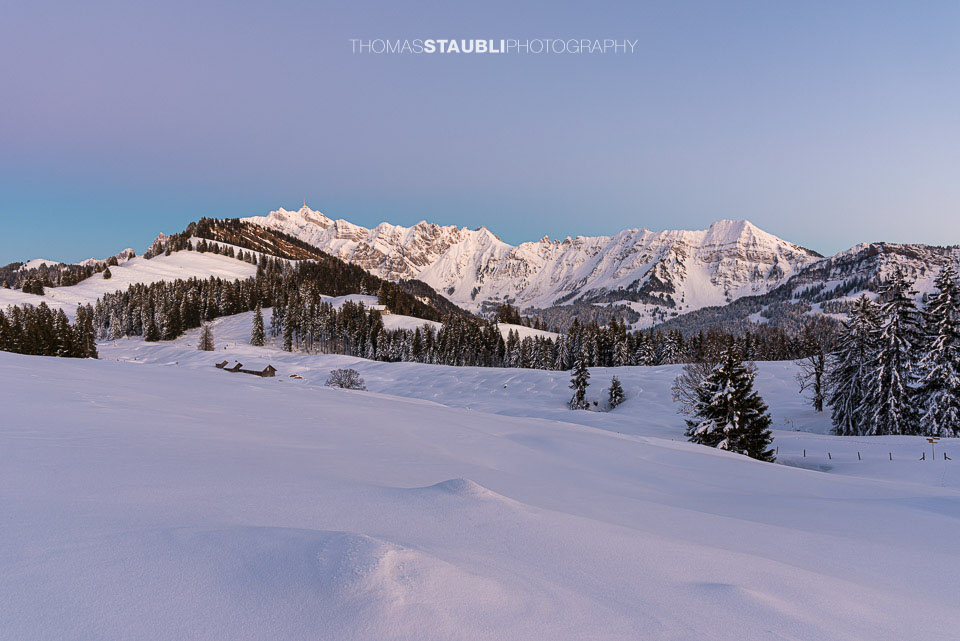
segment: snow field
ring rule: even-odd
[[[681,442],[622,434],[553,420],[488,414],[417,399],[330,389],[304,380],[266,379],[180,364],[52,359],[0,354],[0,388],[11,392],[0,427],[0,535],[2,635],[12,639],[49,638],[601,639],[947,639],[960,615],[953,588],[960,555],[950,546],[932,549],[929,542],[950,540],[956,528],[957,490],[859,479],[761,463]]]

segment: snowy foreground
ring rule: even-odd
[[[775,411],[776,442],[789,465],[765,464],[685,443],[667,390],[677,368],[620,368],[629,400],[613,413],[565,411],[566,373],[373,363],[336,356],[307,356],[242,345],[250,321],[248,313],[216,323],[217,353],[196,352],[196,331],[173,343],[152,345],[128,339],[100,346],[100,362],[0,354],[0,569],[0,639],[845,639],[936,640],[960,638],[959,557],[960,482],[951,461],[916,461],[927,442],[916,439],[842,439],[795,429],[825,432],[826,424],[801,404],[789,364],[761,364],[761,390]],[[348,364],[361,371],[371,392],[350,392],[321,386],[329,369]],[[215,370],[213,361],[236,358],[251,368],[274,363],[279,377],[270,380]],[[793,456],[795,447],[832,449],[833,459]],[[599,398],[613,370],[594,370],[593,398]]]

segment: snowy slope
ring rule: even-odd
[[[527,337],[535,338],[539,337],[543,338],[556,339],[560,334],[544,330],[540,330],[520,325],[504,323],[498,323],[498,328],[505,339],[511,331],[516,331],[521,340]]]
[[[545,307],[574,300],[604,301],[633,300],[687,311],[709,305],[718,305],[741,296],[766,292],[820,257],[814,253],[762,231],[746,221],[719,221],[706,230],[653,232],[643,229],[626,230],[614,236],[580,237],[554,241],[547,238],[513,247],[483,227],[476,230],[423,223],[407,227],[383,223],[370,230],[343,220],[333,220],[305,206],[296,212],[279,209],[266,216],[243,219],[253,223],[287,233],[388,279],[419,278],[467,309],[478,309],[483,302],[510,301],[522,307]]]
[[[256,274],[256,267],[248,263],[217,254],[182,251],[166,256],[160,255],[149,260],[137,257],[110,269],[112,275],[111,279],[104,279],[102,273],[96,274],[73,286],[46,289],[43,297],[14,290],[0,289],[0,307],[27,303],[35,305],[45,301],[52,309],[61,308],[71,316],[79,304],[91,304],[104,294],[127,289],[130,285],[140,283],[145,284],[193,277],[202,278],[216,277],[233,280],[251,277]]]
[[[215,639],[818,639],[923,640],[952,638],[960,612],[954,589],[960,556],[952,545],[960,503],[957,489],[846,477],[762,463],[680,442],[628,435],[541,418],[498,415],[401,397],[328,389],[306,380],[257,378],[189,364],[215,355],[183,348],[172,364],[51,359],[0,354],[0,387],[12,396],[0,422],[0,575],[1,635],[12,639],[92,638]],[[120,340],[114,355],[141,347],[169,354],[178,347]],[[648,408],[633,414],[641,432]],[[531,372],[514,371],[519,385]],[[410,386],[436,380],[420,375]]]
[[[671,398],[671,385],[681,366],[593,368],[588,400],[597,402],[596,411],[572,412],[567,409],[570,373],[509,368],[453,367],[412,363],[386,363],[339,355],[309,355],[281,351],[278,339],[268,338],[268,345],[259,349],[248,344],[253,314],[248,312],[213,321],[216,353],[197,352],[198,329],[170,343],[146,343],[137,338],[100,343],[100,358],[208,370],[214,362],[225,359],[258,369],[269,363],[278,368],[281,378],[296,374],[307,384],[322,385],[333,367],[357,368],[370,391],[425,400],[457,408],[505,416],[543,418],[574,423],[620,433],[683,441],[685,425]],[[929,444],[921,437],[837,437],[829,434],[831,427],[829,413],[816,413],[798,391],[795,364],[787,362],[759,363],[758,389],[770,406],[779,463],[841,474],[960,488],[960,467],[943,461],[931,462]],[[607,387],[614,374],[621,380],[627,401],[613,412],[606,412]],[[960,459],[960,439],[945,439],[938,448],[938,456],[945,452]],[[393,316],[411,321],[410,329],[418,326],[411,317]],[[269,322],[270,309],[263,313]],[[925,451],[927,459],[919,460]]]
[[[388,313],[382,316],[384,328],[390,330],[404,329],[413,331],[426,325],[436,330],[443,325],[438,322],[415,317]],[[321,295],[322,300],[337,309],[345,302],[363,303],[367,308],[380,307],[377,296],[358,294],[353,294],[336,297]],[[230,319],[224,319],[226,326],[233,327],[235,322]],[[268,317],[270,310],[263,310]],[[242,326],[244,321],[240,321]],[[243,330],[239,331],[242,335]]]
[[[389,330],[404,329],[413,330],[427,325],[437,331],[443,324],[437,322],[409,316],[394,314],[385,314],[382,318],[385,328]],[[517,331],[521,339],[528,337],[538,337],[557,339],[558,333],[534,329],[519,325],[499,323],[498,328],[502,336],[506,339],[510,331]],[[362,303],[369,308],[378,305],[377,296],[355,294],[337,297],[321,296],[324,301],[337,308],[344,302],[349,301],[356,303]],[[231,320],[225,320],[229,327]]]
[[[62,264],[56,261],[40,258],[36,258],[28,261],[21,266],[20,269],[22,271],[33,269],[44,266],[56,266]]]

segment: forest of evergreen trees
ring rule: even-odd
[[[38,305],[9,306],[5,311],[0,309],[0,350],[22,354],[82,358],[97,358],[96,335],[93,323],[93,310],[91,306],[78,306],[73,325],[61,308],[54,312],[45,302]]]
[[[934,436],[960,436],[960,293],[953,268],[947,265],[935,280],[937,291],[929,297],[925,309],[919,311],[914,301],[915,291],[899,269],[880,286],[876,302],[862,295],[853,305],[828,361],[827,382],[827,401],[831,408],[835,432],[842,435],[919,434]]]

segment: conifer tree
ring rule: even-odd
[[[58,309],[55,315],[55,321],[54,334],[56,347],[54,355],[60,357],[68,357],[73,356],[76,352],[75,346],[76,342],[75,337],[65,313],[62,309]]]
[[[102,273],[102,277],[104,280],[112,278],[112,274],[109,268],[110,267],[106,267]]]
[[[957,284],[955,271],[949,265],[940,272],[935,282],[938,291],[924,312],[925,328],[923,356],[919,365],[919,375],[920,423],[923,433],[933,436],[951,437],[960,435],[960,289]]]
[[[93,312],[92,308],[89,304],[85,306],[79,305],[75,314],[74,326],[75,356],[81,358],[98,358],[95,339],[96,334],[93,322]]]
[[[255,311],[251,333],[251,345],[258,346],[264,346],[265,334],[264,322],[260,303],[258,301]]]
[[[202,327],[197,349],[203,351],[214,351],[215,349],[212,327],[209,323],[204,323]]]
[[[294,324],[289,312],[283,323],[282,334],[283,339],[282,348],[285,351],[292,351],[293,347],[293,341],[294,335],[293,328]]]
[[[574,394],[568,404],[570,409],[577,410],[588,409],[589,403],[586,398],[586,391],[589,384],[590,375],[585,359],[582,354],[577,359],[575,363],[571,380],[570,388],[574,390]]]
[[[753,387],[755,371],[741,362],[735,348],[729,348],[723,353],[721,361],[712,371],[698,391],[698,400],[695,406],[692,418],[687,420],[688,428],[686,434],[690,441],[742,454],[762,461],[774,461],[774,455],[770,447],[772,436],[769,428],[772,421],[766,405]]]
[[[144,329],[144,340],[148,342],[155,342],[160,340],[160,331],[151,312],[148,316],[147,324]]]
[[[611,382],[608,396],[608,400],[610,408],[613,409],[620,405],[624,400],[624,392],[622,386],[618,377],[613,376]]]
[[[834,432],[840,435],[857,435],[867,433],[868,429],[860,408],[866,396],[866,378],[869,365],[873,357],[878,321],[875,304],[865,295],[861,295],[854,304],[848,320],[844,322],[837,340],[836,350],[830,356],[827,383],[829,390],[828,402],[831,407]]]
[[[912,297],[914,293],[898,267],[891,278],[879,288],[878,296],[881,301],[879,326],[876,333],[876,348],[865,378],[866,384],[865,395],[859,409],[867,419],[866,434],[909,434],[918,432],[917,414],[913,405],[915,398],[913,380],[921,337],[920,328],[921,319]]]

